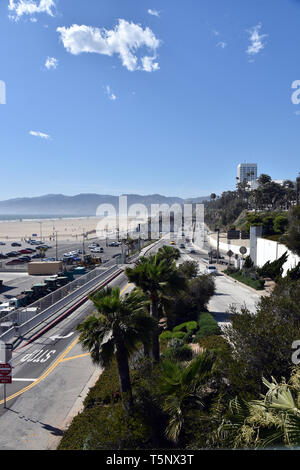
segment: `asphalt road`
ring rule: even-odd
[[[93,365],[89,354],[82,350],[75,327],[89,314],[93,311],[92,302],[88,301],[63,321],[28,344],[29,337],[25,339],[14,352],[12,361],[13,369],[13,383],[6,386],[6,409],[3,400],[4,385],[0,385],[0,411],[1,429],[6,431],[0,434],[0,450],[38,450],[55,449],[57,445],[65,427],[80,410],[86,390],[94,384],[101,371],[97,366]],[[209,308],[221,323],[229,320],[222,317],[233,301],[238,307],[245,301],[252,306],[259,297],[248,289],[222,276],[216,276],[217,293],[211,300]],[[181,262],[187,259],[194,259],[198,261],[200,270],[205,266],[206,253],[190,254],[186,250],[182,250]],[[123,294],[129,291],[134,287],[128,284],[126,276],[122,274],[110,284],[119,285]],[[158,245],[153,248],[148,252],[154,252],[164,244],[169,244],[169,241],[161,240]]]
[[[6,386],[6,408],[4,408],[4,386],[0,384],[0,412],[1,428],[6,430],[0,434],[0,450],[43,450],[55,448],[66,424],[70,418],[70,413],[73,409],[75,415],[79,412],[81,404],[81,395],[87,385],[91,386],[97,379],[101,371],[98,367],[92,364],[89,354],[83,351],[78,341],[77,325],[94,310],[92,302],[88,301],[63,321],[28,344],[30,338],[26,337],[13,353],[13,357],[11,363],[13,367],[13,383]],[[123,295],[134,287],[128,283],[126,277],[123,273],[110,284],[119,286]],[[161,241],[154,251],[165,242]]]

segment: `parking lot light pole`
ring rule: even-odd
[[[56,251],[56,262],[58,259],[58,235],[57,237],[58,231],[56,231],[55,234],[55,241],[56,245],[55,243]]]

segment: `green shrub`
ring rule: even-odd
[[[208,336],[200,338],[198,343],[200,347],[202,347],[209,350],[213,350],[217,352],[220,351],[230,351],[230,347],[228,343],[224,337],[219,335],[210,335],[212,336]]]
[[[216,321],[213,317],[209,312],[204,312],[199,315],[198,320],[198,325],[199,329],[195,335],[194,342],[198,342],[199,339],[206,336],[216,335],[220,335],[221,331]]]
[[[109,366],[103,370],[103,371],[95,385],[91,388],[89,393],[84,402],[84,406],[87,408],[91,408],[96,406],[109,404],[113,403],[114,397],[113,398],[114,393],[120,392],[119,376],[118,373],[117,364],[114,359]]]
[[[185,339],[187,334],[181,331],[176,332],[172,332],[168,330],[160,334],[160,339],[164,340],[167,339],[169,340],[175,338],[181,339]]]
[[[193,356],[193,352],[189,345],[185,344],[178,346],[169,346],[163,355],[163,358],[175,361],[183,362],[184,361],[188,361],[192,360]]]
[[[57,450],[122,450],[143,449],[152,448],[151,440],[152,432],[151,427],[145,425],[143,418],[138,412],[132,416],[128,416],[120,404],[103,407],[89,409],[75,417],[71,425],[64,435],[60,444]]]

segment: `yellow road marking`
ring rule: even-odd
[[[79,358],[88,356],[91,354],[89,353],[85,353],[83,354],[82,354],[66,358],[62,359],[61,362],[69,361],[70,360]]]
[[[6,397],[6,402],[11,400],[19,396],[32,388],[38,384],[43,380],[56,368],[58,364],[64,361],[72,359],[79,357],[83,357],[88,355],[91,353],[88,353],[68,358],[65,359],[65,357],[78,342],[79,341],[79,337],[73,341],[67,348],[54,362],[42,375],[31,384],[24,388],[20,390],[14,394],[10,396]],[[122,294],[129,288],[131,284],[129,282],[121,291],[120,293]],[[4,400],[0,400],[0,405],[4,403]]]

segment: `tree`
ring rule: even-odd
[[[297,205],[290,210],[289,215],[289,224],[286,235],[284,236],[283,240],[286,246],[294,253],[300,256],[300,205]]]
[[[134,268],[127,268],[125,272],[130,282],[132,282],[143,291],[145,295],[149,298],[151,306],[150,309],[150,314],[158,323],[159,317],[159,310],[161,297],[167,294],[168,291],[175,292],[183,289],[186,283],[185,278],[178,271],[174,262],[170,263],[157,254],[146,257],[142,257]],[[159,361],[159,330],[158,327],[153,331],[152,350],[152,357],[155,363]]]
[[[181,430],[185,420],[185,416],[190,409],[202,407],[201,394],[201,388],[206,384],[212,375],[214,363],[214,355],[209,352],[204,352],[192,361],[189,365],[185,366],[179,363],[168,360],[163,361],[161,365],[162,374],[161,376],[160,389],[164,398],[163,407],[163,411],[169,415],[169,420],[166,432],[167,438],[174,442],[178,442]]]
[[[199,267],[197,261],[185,261],[179,265],[178,269],[187,279],[191,279],[199,277],[198,276]]]
[[[239,364],[240,376],[247,377],[247,382],[241,388],[246,388],[250,380],[255,381],[258,391],[261,384],[262,375],[280,380],[282,376],[288,376],[290,371],[292,354],[291,347],[293,341],[299,339],[300,317],[300,281],[293,282],[289,279],[283,278],[276,286],[270,295],[261,297],[255,312],[250,312],[247,308],[243,308],[239,311],[231,309],[231,325],[224,326],[224,334],[232,348],[235,361]]]
[[[181,254],[179,249],[178,248],[170,247],[172,246],[163,245],[157,252],[157,256],[162,259],[164,259],[168,262],[166,263],[173,263],[171,262],[176,261],[180,258]]]
[[[299,404],[300,396],[299,377],[300,373],[299,369],[294,368],[288,382],[283,379],[279,384],[273,377],[270,382],[264,377],[262,381],[267,390],[258,400],[245,401],[237,397],[230,402],[229,408],[229,412],[219,428],[219,435],[223,433],[223,438],[230,438],[232,447],[250,447],[255,448],[277,446],[299,446],[300,442],[300,409]]]
[[[103,367],[107,366],[115,355],[117,362],[120,381],[120,385],[124,407],[127,411],[131,412],[133,406],[131,385],[128,361],[131,354],[137,349],[139,342],[150,343],[151,339],[151,333],[155,327],[155,322],[149,315],[147,311],[145,298],[141,292],[137,290],[133,291],[125,297],[121,297],[119,287],[113,288],[108,287],[89,297],[98,311],[90,316],[78,325],[77,329],[80,333],[79,340],[82,345],[84,350],[90,351],[93,362]]]

